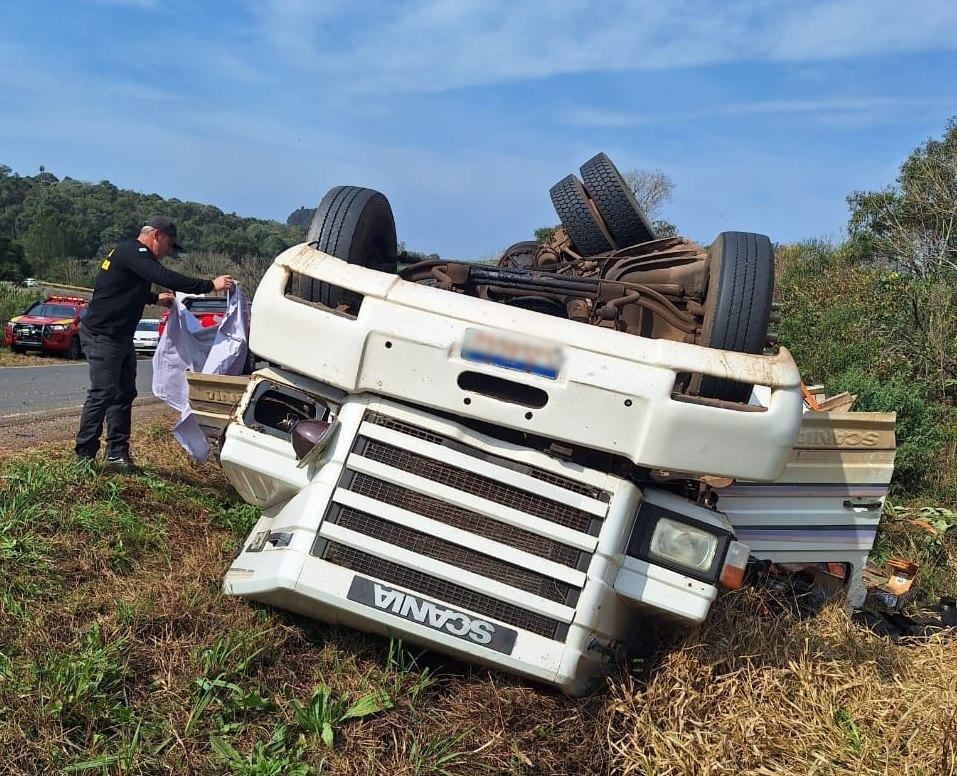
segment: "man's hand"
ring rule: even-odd
[[[235,286],[235,282],[230,275],[222,275],[212,279],[214,290],[219,291],[226,290],[230,290]]]
[[[168,308],[172,307],[174,300],[174,294],[171,292],[162,292],[158,294],[157,303],[160,307],[161,306]]]

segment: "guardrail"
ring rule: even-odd
[[[61,289],[84,292],[92,294],[94,289],[90,288],[49,281],[38,281],[38,287],[57,289]]]

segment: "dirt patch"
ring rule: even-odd
[[[76,361],[65,358],[58,354],[44,351],[30,351],[26,353],[15,353],[7,347],[0,347],[0,367],[33,366],[41,366],[45,365],[56,366],[84,363],[82,360]]]
[[[86,363],[85,359],[73,360],[65,358],[61,354],[45,351],[29,351],[25,353],[15,353],[7,347],[0,345],[0,367],[37,366],[59,366]],[[137,353],[138,360],[150,359],[153,355],[145,353]]]
[[[0,418],[0,459],[7,453],[27,450],[40,446],[72,441],[76,433],[81,411],[81,407],[73,407],[48,411],[10,415]],[[154,425],[161,423],[172,423],[175,414],[164,404],[155,398],[143,398],[135,401],[133,411],[133,426]]]

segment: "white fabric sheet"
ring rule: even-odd
[[[203,328],[198,320],[190,313],[179,299],[175,301],[153,358],[152,392],[180,414],[173,431],[174,436],[192,458],[205,463],[209,454],[209,446],[201,428],[192,413],[188,396],[187,371],[215,374],[241,374],[248,351],[249,319],[249,301],[238,284],[227,298],[227,309],[224,317],[218,326]]]

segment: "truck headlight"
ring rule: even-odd
[[[645,489],[645,496],[636,513],[635,522],[626,550],[626,554],[708,584],[717,585],[730,547],[736,544],[730,525],[721,514],[704,508],[678,496],[649,487]],[[742,575],[748,556],[748,548],[741,544],[742,553],[735,554],[733,565],[740,566]],[[729,583],[735,581],[729,576]]]
[[[51,331],[59,332],[60,331],[64,331],[67,329],[67,325],[58,324],[52,324],[50,327]]]
[[[660,518],[655,525],[649,548],[651,555],[700,572],[707,572],[711,569],[718,547],[718,537],[714,534],[691,525],[666,518]]]

